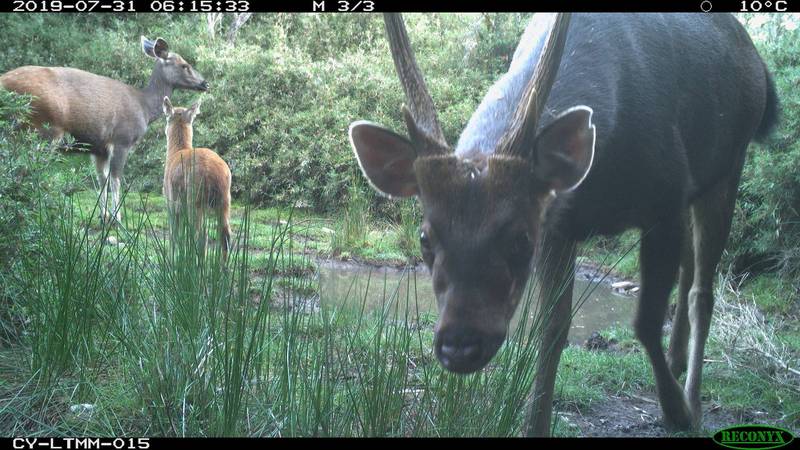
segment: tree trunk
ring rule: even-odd
[[[234,45],[238,31],[250,18],[252,15],[252,13],[234,13],[234,19],[229,28],[227,35],[227,40],[229,44]]]
[[[210,39],[214,40],[216,36],[216,32],[217,24],[221,21],[223,17],[223,13],[207,13],[206,16],[206,21],[207,29]]]

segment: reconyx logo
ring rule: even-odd
[[[787,445],[793,440],[794,436],[788,431],[783,429],[765,425],[740,425],[730,427],[717,431],[713,436],[713,440],[718,444],[725,447],[740,450],[760,449],[761,450],[778,448]]]

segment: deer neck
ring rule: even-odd
[[[171,97],[174,87],[167,82],[165,78],[160,64],[156,62],[153,69],[148,85],[141,91],[143,98],[147,123],[149,124],[163,116],[163,111],[162,106],[164,97]]]
[[[193,131],[191,125],[184,123],[178,123],[176,124],[169,124],[167,131],[167,158],[181,150],[193,148],[192,139],[193,141]]]
[[[462,131],[455,152],[460,155],[476,150],[486,154],[493,154],[501,139],[508,131],[512,123],[517,105],[521,102],[525,87],[533,76],[536,63],[540,57],[548,31],[555,17],[551,14],[535,14],[528,25],[517,47],[507,73],[501,76],[490,88]]]

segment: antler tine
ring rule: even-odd
[[[418,150],[433,152],[440,151],[448,147],[438,120],[433,101],[428,91],[423,77],[416,62],[401,14],[397,13],[384,13],[385,26],[395,67],[403,87],[408,104],[408,108],[404,108],[405,119],[412,139],[417,144]]]
[[[522,100],[515,113],[511,126],[499,143],[498,153],[524,156],[529,151],[536,134],[539,119],[542,113],[558,71],[566,40],[571,14],[567,13],[558,13],[553,25],[547,36],[534,72],[523,93]]]

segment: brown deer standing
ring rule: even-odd
[[[160,38],[153,41],[141,37],[142,51],[155,61],[148,86],[141,90],[115,80],[73,68],[26,66],[12,70],[0,76],[0,87],[14,92],[33,95],[31,124],[46,138],[57,141],[66,133],[72,135],[79,144],[87,145],[95,165],[100,191],[101,219],[107,222],[113,217],[117,223],[121,218],[121,210],[119,202],[120,182],[129,151],[144,135],[149,124],[161,116],[161,101],[176,89],[208,91],[208,82],[179,55],[170,51],[166,42]],[[107,198],[108,189],[111,193],[112,201],[109,209]]]
[[[206,236],[202,235],[206,210],[212,210],[217,217],[218,237],[221,247],[223,261],[227,259],[231,241],[231,231],[229,221],[231,198],[230,190],[231,184],[231,173],[229,167],[219,155],[210,149],[193,147],[193,121],[199,111],[199,105],[195,104],[188,108],[173,107],[168,97],[163,98],[163,110],[167,118],[166,134],[167,138],[167,148],[163,186],[163,192],[167,202],[172,224],[180,223],[178,217],[183,207],[194,208],[195,230],[198,236],[198,242],[205,242]]]
[[[370,122],[354,122],[350,128],[350,139],[364,174],[378,191],[390,196],[418,196],[423,212],[420,241],[424,260],[431,270],[440,314],[435,330],[435,355],[449,371],[468,373],[483,368],[499,349],[530,274],[534,257],[545,297],[544,308],[553,315],[546,323],[538,362],[528,434],[549,434],[555,375],[569,327],[577,243],[593,235],[612,235],[633,227],[642,231],[640,252],[641,288],[634,329],[651,362],[666,427],[681,430],[701,427],[700,385],[704,351],[713,309],[713,278],[728,236],[746,148],[753,137],[764,138],[777,120],[778,104],[772,79],[743,27],[731,15],[637,14],[535,15],[521,39],[508,72],[493,85],[463,131],[454,152],[447,144],[399,15],[386,14],[385,22],[393,59],[409,105],[403,111],[409,139]],[[678,306],[668,357],[661,346],[662,330],[669,297],[680,268]],[[676,380],[688,367],[688,372],[683,389]]]

